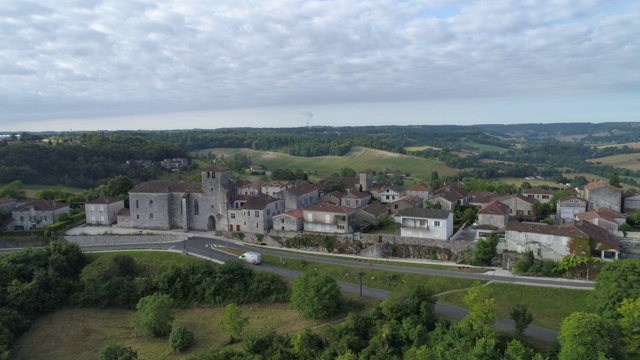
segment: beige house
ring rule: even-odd
[[[471,199],[471,194],[465,190],[457,183],[446,185],[436,191],[432,193],[428,201],[433,205],[439,204],[441,205],[441,209],[446,210],[453,211],[457,203],[460,203],[460,205],[464,205],[468,203]]]
[[[235,180],[236,193],[239,195],[259,195],[262,191],[261,187],[259,183],[255,183],[251,181],[245,180]]]
[[[355,213],[358,209],[337,205],[330,203],[324,202],[319,204],[303,209],[304,217],[303,227],[305,231],[315,232],[338,233],[353,233],[355,224]]]
[[[340,205],[348,207],[359,208],[365,206],[369,204],[371,200],[371,195],[367,193],[363,192],[355,192],[348,194],[346,194],[340,198]]]
[[[125,207],[123,199],[112,197],[101,197],[85,203],[85,207],[86,223],[94,225],[106,225],[108,226],[117,222],[117,215],[119,211]]]
[[[423,201],[429,198],[431,188],[430,186],[423,183],[418,183],[406,189],[405,194],[409,196],[413,196],[422,199]]]
[[[532,209],[533,199],[525,197],[521,195],[509,195],[498,199],[496,199],[509,207],[509,215],[514,218],[518,220],[531,220],[535,219]]]
[[[486,225],[494,227],[497,229],[501,229],[505,227],[509,219],[509,207],[500,201],[495,200],[490,203],[481,209],[477,213],[478,217],[477,224],[480,225]]]
[[[389,208],[385,205],[378,202],[373,203],[357,210],[355,214],[355,220],[357,228],[361,231],[366,231],[374,226],[378,225],[380,217],[386,214],[389,214],[390,212]]]
[[[273,217],[273,229],[276,230],[289,231],[293,231],[298,232],[303,230],[303,218],[304,214],[302,209],[296,209],[283,213],[279,214]]]
[[[288,211],[300,208],[305,208],[317,204],[320,200],[319,190],[320,192],[320,186],[316,184],[306,183],[302,183],[299,185],[288,188],[276,193],[274,196],[285,201],[285,209]]]
[[[393,185],[384,188],[379,194],[379,198],[381,203],[391,203],[400,199],[404,194],[404,188],[397,186]]]
[[[413,196],[404,196],[389,204],[389,209],[390,207],[392,214],[396,214],[402,210],[408,208],[423,208],[424,203],[423,199]]]

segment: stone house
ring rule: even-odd
[[[595,210],[603,208],[607,208],[618,212],[622,211],[621,207],[622,203],[622,189],[612,186],[606,181],[599,180],[601,181],[595,181],[588,184],[583,187],[584,191],[584,197],[587,201],[587,210]]]
[[[402,210],[408,208],[423,208],[424,202],[422,199],[414,196],[404,196],[389,204],[389,209],[390,207],[392,214],[396,214]]]
[[[304,231],[332,233],[353,233],[355,225],[355,213],[358,209],[337,205],[330,203],[324,202],[319,204],[303,209],[304,216],[303,225]]]
[[[477,225],[488,225],[496,228],[497,229],[503,229],[506,225],[509,220],[509,207],[500,201],[495,200],[479,210],[477,214],[478,216]]]
[[[273,217],[277,215],[285,212],[285,201],[265,194],[262,194],[250,197],[248,201],[239,209],[229,209],[229,231],[233,231],[255,233],[265,234],[273,227]]]
[[[371,227],[378,225],[380,217],[391,212],[386,205],[376,202],[359,209],[355,214],[355,220],[357,228],[361,231],[368,229]]]
[[[404,194],[404,188],[398,186],[392,185],[384,188],[379,194],[379,198],[381,203],[391,203],[401,198]]]
[[[405,194],[409,196],[414,196],[423,200],[423,201],[429,198],[431,188],[430,186],[423,183],[418,183],[406,189]]]
[[[235,180],[236,193],[239,195],[257,195],[263,192],[259,183],[259,182],[254,183],[254,182],[246,180]]]
[[[338,191],[335,191],[322,195],[320,202],[328,202],[332,203],[336,205],[341,205],[341,201],[342,197],[346,195],[345,193]]]
[[[587,221],[593,224],[605,229],[612,235],[616,234],[620,225],[626,223],[627,215],[605,208],[600,209],[588,211],[575,214],[575,220],[583,221]]]
[[[128,208],[123,208],[116,214],[117,222],[118,227],[128,228],[132,228],[131,223],[130,209]]]
[[[11,230],[26,230],[46,228],[56,222],[56,218],[61,214],[65,214],[70,215],[70,205],[52,200],[36,200],[34,201],[30,201],[14,208],[11,213],[12,215],[12,221],[8,228]]]
[[[286,181],[268,181],[270,182],[263,183],[261,186],[261,193],[271,196],[275,196],[275,194],[284,190],[292,186],[290,182]]]
[[[16,200],[4,198],[0,198],[0,211],[10,214],[12,210],[16,207]]]
[[[523,253],[527,250],[531,250],[537,259],[550,259],[558,262],[565,256],[571,254],[571,245],[583,243],[593,243],[597,245],[591,254],[581,254],[589,256],[595,253],[603,259],[618,259],[619,243],[615,238],[609,236],[607,230],[587,222],[579,222],[573,221],[558,225],[549,225],[537,223],[508,222],[505,231],[504,251]]]
[[[471,198],[469,204],[481,209],[493,201],[503,197],[504,196],[499,194],[494,191],[493,192],[479,191],[470,191]]]
[[[625,193],[623,199],[623,212],[629,214],[633,213],[638,210],[640,209],[640,192],[636,192],[634,193]]]
[[[316,204],[320,202],[320,194],[319,196],[320,186],[316,184],[306,183],[301,183],[303,184],[288,188],[274,194],[275,197],[285,200],[285,209],[288,211],[300,208],[305,208]]]
[[[303,218],[304,214],[302,209],[295,209],[287,212],[276,215],[273,218],[273,230],[292,231],[299,232],[303,230]]]
[[[530,188],[532,189],[527,189],[522,191],[522,195],[533,200],[537,200],[541,203],[549,203],[554,193],[553,191],[539,188]]]
[[[125,203],[123,199],[112,197],[101,197],[85,203],[85,207],[86,223],[94,225],[106,225],[108,226],[117,222],[117,215],[119,211],[125,207]]]
[[[317,182],[321,187],[321,191],[323,195],[327,192],[329,185],[334,184],[341,184],[342,187],[344,187],[344,192],[347,193],[360,192],[361,180],[360,178],[338,177],[327,177]],[[366,180],[366,173],[365,178]],[[364,191],[364,184],[363,189]]]
[[[395,221],[401,225],[400,232],[401,236],[444,240],[448,240],[453,234],[453,213],[447,210],[435,209],[413,208],[407,208],[395,215]]]
[[[348,207],[359,208],[365,206],[369,204],[371,200],[371,195],[367,193],[363,192],[353,192],[355,193],[346,194],[340,198],[340,205]]]
[[[471,199],[471,194],[465,190],[457,183],[446,185],[432,193],[428,201],[433,205],[440,204],[442,209],[452,211],[454,210],[457,203],[460,203],[460,205],[466,205]]]
[[[509,211],[510,217],[519,220],[534,220],[535,216],[532,210],[533,199],[525,197],[521,195],[515,194],[496,199],[509,207]]]
[[[231,170],[225,167],[214,166],[201,170],[202,182],[177,182],[151,181],[139,184],[129,191],[130,207],[130,220],[132,228],[169,230],[182,227],[185,231],[194,230],[212,231],[228,229],[227,211],[231,197],[234,193],[234,186],[231,180]]]
[[[579,198],[575,196],[569,196],[558,199],[556,206],[556,217],[559,223],[565,222],[574,220],[576,214],[586,211],[587,201],[583,199]]]

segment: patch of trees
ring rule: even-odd
[[[161,171],[156,165],[146,167],[134,164],[128,167],[122,166],[127,160],[139,160],[160,161],[166,158],[187,157],[186,151],[177,145],[152,141],[137,137],[117,135],[105,135],[98,133],[88,133],[81,135],[81,144],[65,143],[61,142],[45,144],[22,142],[8,146],[0,147],[0,183],[8,183],[18,179],[26,184],[62,185],[74,187],[89,188],[97,185],[106,179],[119,175],[125,175],[132,179],[143,181],[155,178]]]

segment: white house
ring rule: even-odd
[[[396,222],[401,224],[401,236],[447,240],[453,235],[453,213],[447,210],[418,208],[407,208],[400,211],[395,217]]]
[[[117,222],[117,215],[120,210],[124,208],[124,201],[125,200],[113,197],[101,197],[85,203],[85,207],[86,223],[94,225],[110,225]]]
[[[583,199],[579,198],[575,196],[569,196],[558,199],[556,206],[556,215],[559,222],[564,222],[573,220],[576,214],[586,211],[587,201]]]
[[[328,202],[324,202],[319,204],[303,209],[304,218],[303,223],[303,227],[305,231],[334,233],[353,233],[354,229],[355,221],[354,215],[358,208],[354,208],[337,205]]]

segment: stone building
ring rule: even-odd
[[[234,192],[234,187],[231,181],[231,170],[224,167],[214,166],[202,170],[202,182],[177,182],[151,181],[139,184],[129,192],[130,206],[130,221],[133,228],[166,230],[180,228],[186,231],[193,230],[201,230],[205,231],[224,230],[228,228],[227,210],[230,201],[230,197]]]
[[[622,189],[612,186],[606,181],[594,181],[584,186],[584,198],[587,199],[587,210],[595,210],[603,208],[607,208],[621,213],[622,197]]]
[[[25,230],[45,228],[56,222],[56,218],[61,214],[70,214],[70,205],[65,203],[57,202],[53,200],[34,200],[26,203],[13,209],[12,214],[13,221],[9,226],[10,230]]]
[[[102,197],[90,201],[85,204],[86,223],[94,225],[110,225],[117,222],[117,215],[119,211],[125,207],[124,201],[125,200],[113,197]]]
[[[273,227],[273,217],[285,211],[285,201],[265,194],[260,194],[249,198],[239,209],[229,209],[229,231],[234,231],[256,233],[266,233]]]
[[[303,230],[303,210],[301,209],[294,210],[279,214],[273,217],[273,229],[279,231],[277,230],[288,231],[293,231],[298,232]]]

